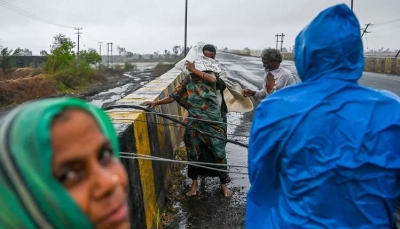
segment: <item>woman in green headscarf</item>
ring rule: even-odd
[[[47,99],[21,105],[0,119],[0,228],[129,228],[127,197],[127,188],[128,184],[126,172],[118,159],[119,146],[115,131],[108,117],[102,110],[79,99],[67,98]]]

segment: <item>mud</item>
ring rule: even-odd
[[[74,97],[82,99],[92,103],[100,107],[104,104],[108,105],[117,100],[138,89],[149,81],[155,79],[151,75],[151,73],[131,72],[133,73],[126,73],[121,76],[108,77],[106,82],[94,84],[81,91],[77,93],[70,93],[56,94],[52,96],[42,97],[40,99],[46,98],[67,97]],[[0,108],[0,117],[4,115],[19,104],[11,105]],[[29,101],[34,101],[34,99]]]

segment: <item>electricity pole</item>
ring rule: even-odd
[[[278,39],[279,35],[277,34],[275,35],[276,39],[276,49],[278,49],[278,41],[279,43]]]
[[[113,53],[112,55],[113,47],[112,49],[113,43],[109,43],[111,44],[111,65],[113,69]]]
[[[364,34],[367,33],[372,33],[367,31],[368,27],[374,25],[370,23],[368,23],[367,25],[366,23],[366,28],[364,29],[363,27],[362,31],[363,29],[362,38]]]
[[[283,39],[285,35],[282,33],[282,34],[277,36],[281,37],[281,42],[280,40],[281,44],[280,51],[282,52]]]
[[[110,48],[109,47],[111,43],[107,43],[107,65],[108,69],[110,65],[110,60],[109,56]]]
[[[353,12],[353,0],[351,0],[351,9]]]
[[[186,58],[187,52],[187,20],[188,4],[188,0],[185,0],[185,25],[184,40],[184,52]]]
[[[99,54],[101,57],[101,51],[102,43],[104,42],[98,42],[99,44]]]
[[[79,41],[80,35],[83,33],[80,33],[80,30],[82,30],[82,28],[75,28],[75,30],[79,31],[76,33],[74,33],[78,35],[78,39],[77,52],[77,56],[79,62]]]

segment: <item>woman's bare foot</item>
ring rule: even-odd
[[[234,193],[230,190],[228,188],[226,184],[221,184],[221,190],[224,196],[227,197],[231,197],[233,194]]]
[[[198,186],[198,181],[196,180],[191,180],[193,181],[192,184],[191,188],[186,194],[186,196],[195,196],[197,194]]]

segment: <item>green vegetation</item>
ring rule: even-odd
[[[176,65],[174,64],[164,64],[163,62],[159,62],[155,67],[153,72],[152,75],[154,77],[158,77],[165,73],[171,69]]]
[[[126,71],[130,71],[136,69],[137,67],[137,66],[128,62],[125,62],[124,66],[124,70]]]
[[[0,53],[0,67],[1,67],[3,72],[6,73],[10,71],[14,66],[14,57],[20,55],[20,53],[23,51],[19,48],[17,48],[17,49],[13,51],[12,49],[10,50],[7,49],[9,48],[3,48]]]
[[[69,38],[62,34],[59,34],[54,37],[53,45],[52,43],[51,49],[51,53],[47,55],[47,62],[45,68],[45,70],[49,73],[56,73],[56,72],[64,69],[69,67],[72,60],[73,61],[75,57],[73,50],[74,46],[75,48],[75,43]]]
[[[89,49],[88,51],[84,50],[79,52],[80,53],[79,58],[80,56],[80,59],[85,61],[89,64],[94,65],[100,64],[102,60],[101,56],[99,55],[95,49]]]
[[[47,54],[47,61],[43,68],[47,74],[50,74],[50,78],[56,82],[59,90],[64,92],[74,90],[89,84],[94,80],[95,80],[100,70],[94,67],[101,63],[101,56],[93,49],[79,51],[79,60],[73,50],[75,47],[75,43],[69,38],[62,34],[57,34],[54,38],[50,54]]]

